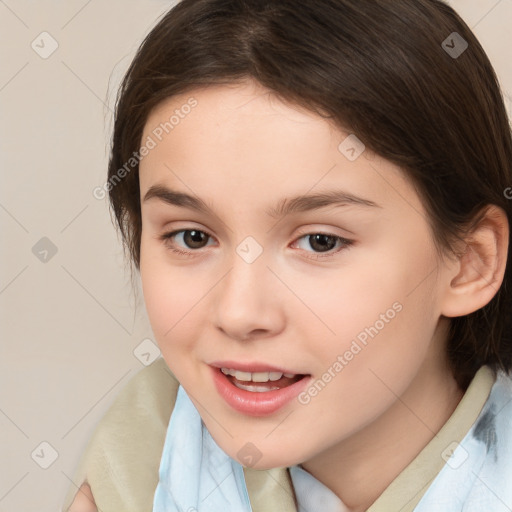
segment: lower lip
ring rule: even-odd
[[[277,411],[293,400],[307,385],[311,377],[306,376],[294,383],[278,390],[274,390],[266,392],[254,392],[243,390],[238,388],[217,368],[211,367],[213,372],[213,380],[218,392],[231,407],[241,413],[252,416],[267,416]]]

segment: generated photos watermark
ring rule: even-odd
[[[303,405],[309,404],[313,398],[317,396],[354,358],[368,345],[369,338],[373,339],[394,319],[397,314],[402,311],[403,306],[400,302],[396,301],[391,308],[388,308],[385,313],[381,313],[378,320],[375,321],[373,325],[364,329],[353,339],[349,348],[342,355],[338,355],[336,359],[321,376],[317,379],[304,391],[299,394],[297,398],[298,402]]]
[[[103,200],[109,192],[129,174],[133,169],[137,168],[143,158],[147,156],[158,144],[168,134],[185,119],[198,104],[197,100],[191,96],[180,108],[175,109],[174,114],[170,117],[168,121],[161,123],[153,129],[139,149],[139,151],[134,151],[129,159],[106,182],[102,186],[98,186],[93,189],[93,197],[98,200]]]

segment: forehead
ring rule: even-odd
[[[368,197],[380,204],[400,200],[414,192],[401,170],[389,162],[365,151],[355,160],[351,161],[341,152],[340,147],[351,134],[339,128],[332,122],[302,107],[281,100],[272,92],[254,81],[244,83],[208,86],[166,99],[154,108],[148,117],[141,141],[153,138],[157,144],[140,163],[141,195],[156,182],[194,192],[211,202],[226,185],[240,196],[253,200],[262,190],[262,186],[272,184],[272,189],[265,192],[268,197],[274,191],[285,191],[292,195],[304,194],[309,191],[325,190],[342,187],[357,195]],[[409,197],[408,202],[413,201],[420,210],[419,197]]]
[[[193,110],[201,109],[201,116],[205,120],[213,116],[219,124],[234,116],[254,116],[277,115],[288,118],[290,121],[300,123],[317,121],[329,124],[335,129],[334,123],[329,123],[310,110],[306,108],[279,97],[276,92],[265,87],[257,81],[250,79],[246,79],[235,83],[219,84],[214,84],[198,87],[166,99],[153,108],[146,122],[145,131],[152,125],[160,120],[168,112],[182,109],[193,97],[197,102],[197,106]]]

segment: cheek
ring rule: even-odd
[[[390,294],[368,296],[366,301],[358,303],[346,301],[337,316],[331,317],[336,334],[327,344],[318,344],[311,348],[311,359],[317,361],[315,381],[301,398],[301,404],[305,404],[301,421],[312,431],[324,431],[324,437],[320,443],[326,450],[333,440],[341,440],[377,418],[395,402],[397,396],[402,395],[413,380],[423,364],[430,347],[435,321],[419,305],[428,308],[428,303],[421,303],[421,299],[412,294],[408,298],[405,291],[399,286],[390,290]],[[325,415],[329,415],[329,422],[325,422]]]
[[[296,283],[293,291],[301,298],[311,312],[296,316],[295,322],[305,322],[303,327],[310,335],[314,331],[313,340],[323,339],[323,343],[315,344],[315,352],[322,360],[324,355],[332,355],[333,350],[339,352],[349,349],[352,341],[358,338],[362,343],[369,338],[368,330],[375,325],[379,332],[386,330],[391,324],[396,322],[405,299],[406,291],[410,288],[406,269],[396,270],[384,262],[382,258],[360,257],[357,262],[341,269],[330,272],[315,273],[299,278],[292,275],[287,276],[288,281]],[[303,306],[299,304],[296,308],[298,312]]]
[[[150,272],[141,273],[144,298],[147,312],[155,336],[160,344],[168,343],[171,339],[178,339],[178,333],[180,334],[179,339],[183,338],[181,334],[184,327],[190,328],[195,314],[194,307],[200,299],[200,295],[190,282],[188,287],[183,281],[183,276],[176,278],[174,272],[159,272],[155,265]]]
[[[191,310],[193,301],[197,299],[198,291],[194,287],[194,283],[186,283],[186,274],[179,269],[168,264],[165,259],[165,254],[161,254],[162,250],[154,246],[152,241],[145,241],[143,236],[141,243],[140,273],[145,305],[149,320],[156,339],[162,350],[169,340],[175,338],[175,332],[185,323],[180,319],[187,320],[187,312]]]
[[[364,256],[337,278],[320,280],[312,276],[309,282],[304,283],[300,293],[311,299],[311,308],[322,323],[322,339],[326,342],[314,344],[314,357],[327,367],[332,366],[338,355],[345,355],[352,368],[351,372],[358,372],[361,379],[371,366],[397,368],[408,360],[413,364],[426,355],[439,315],[435,287],[435,276],[436,260],[423,241],[419,240],[414,249],[410,247],[394,248]],[[359,364],[353,364],[352,360],[358,360]]]
[[[190,355],[193,350],[195,340],[199,339],[199,333],[195,332],[196,326],[201,325],[194,317],[198,313],[193,306],[198,301],[197,294],[190,292],[191,288],[178,281],[177,273],[153,262],[150,266],[143,266],[141,261],[141,271],[142,285],[147,314],[156,342],[168,367],[182,384],[188,384],[188,376],[194,375],[194,362]]]
[[[140,272],[145,305],[149,321],[157,343],[170,369],[174,371],[176,376],[181,375],[178,367],[183,368],[192,363],[191,352],[202,337],[201,332],[205,325],[204,319],[207,314],[208,295],[218,278],[214,276],[210,279],[199,278],[199,273],[186,265],[171,264],[164,251],[157,247],[151,246],[151,241],[146,245],[141,243],[141,257]]]

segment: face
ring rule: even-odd
[[[163,357],[196,406],[213,438],[226,453],[243,463],[253,454],[251,465],[257,469],[295,465],[337,447],[348,446],[353,438],[386,416],[400,395],[413,388],[425,371],[444,365],[443,339],[438,335],[442,286],[443,266],[435,251],[426,213],[412,185],[397,167],[363,149],[352,136],[317,115],[280,101],[254,82],[198,89],[162,102],[148,118],[141,141],[151,148],[140,164],[142,229],[140,274],[148,316]]]

